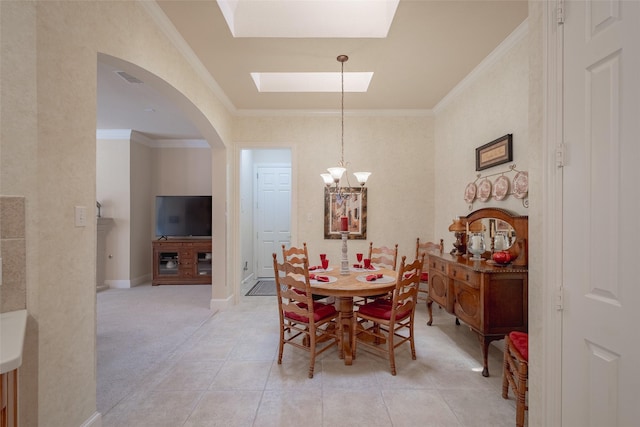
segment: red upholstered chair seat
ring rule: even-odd
[[[336,311],[335,307],[332,305],[314,302],[314,322],[317,322],[327,317],[334,315]],[[285,318],[286,317],[296,321],[307,323],[309,319],[305,316],[302,316],[296,313],[284,311]],[[306,308],[306,304],[300,303],[301,308]]]
[[[509,338],[515,348],[526,361],[528,361],[528,334],[521,332],[514,331],[509,333]]]
[[[524,427],[525,416],[525,412],[528,408],[526,401],[526,396],[528,388],[528,337],[527,333],[512,331],[505,338],[503,379],[502,392],[503,398],[507,399],[510,388],[515,395],[516,401],[516,427]]]
[[[420,276],[420,281],[424,282],[428,282],[428,272],[422,272]]]
[[[390,320],[392,311],[392,301],[387,299],[380,299],[373,302],[364,305],[359,308],[359,313],[365,315],[383,319]],[[401,312],[397,312],[396,317],[397,321],[405,318],[411,314],[411,309]]]

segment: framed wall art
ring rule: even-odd
[[[341,239],[341,218],[346,216],[348,223],[349,239],[366,239],[367,199],[367,188],[354,187],[340,188],[325,188],[324,197],[325,204],[324,213],[324,239]]]
[[[512,134],[507,134],[476,149],[476,171],[483,170],[498,165],[509,162],[513,160],[512,141]]]

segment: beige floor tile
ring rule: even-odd
[[[262,391],[236,391],[225,390],[221,391],[211,391],[205,392],[195,408],[185,423],[180,425],[187,427],[233,427],[252,426],[262,395]]]
[[[312,390],[305,390],[303,393],[298,390],[273,390],[265,391],[257,413],[256,419],[253,425],[255,427],[320,427],[323,425],[322,418],[322,410],[323,406],[322,391],[319,387]]]
[[[416,426],[418,419],[420,425],[432,427],[457,427],[461,425],[456,416],[437,390],[385,390],[382,392],[384,401],[387,407],[394,427],[401,427],[405,426],[410,427]]]

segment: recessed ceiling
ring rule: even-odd
[[[216,0],[233,37],[326,38],[386,37],[397,7],[399,0],[271,0],[267,1],[253,0]]]
[[[245,114],[288,111],[303,112],[340,111],[340,94],[324,92],[283,92],[259,91],[251,73],[339,73],[341,67],[335,58],[341,54],[349,55],[349,61],[345,63],[345,87],[348,73],[373,72],[373,77],[366,92],[349,92],[345,98],[345,111],[354,110],[384,111],[395,110],[431,110],[527,18],[528,0],[400,0],[386,38],[349,37],[309,38],[274,37],[233,37],[220,8],[215,0],[159,0],[150,4],[166,16],[171,27],[182,39],[222,90],[222,100],[234,114]],[[98,125],[104,124],[108,128],[138,128],[125,114],[113,106],[99,105]],[[172,132],[167,129],[172,124],[161,119],[156,121],[164,136],[184,134],[186,139],[195,137],[190,130],[182,129]],[[99,104],[114,103],[118,92],[130,95],[130,85],[118,89],[112,86],[108,97],[99,96]],[[155,108],[158,113],[163,107],[141,103],[141,107]],[[322,24],[331,25],[335,20],[317,20]],[[342,26],[348,27],[356,19],[352,19]],[[117,113],[118,119],[104,116]],[[149,120],[148,115],[141,115],[140,120]],[[128,84],[120,78],[117,84]],[[176,130],[185,124],[177,123]],[[264,15],[265,22],[272,18]]]
[[[170,21],[223,91],[234,109],[240,112],[259,110],[336,110],[339,106],[339,95],[330,93],[258,92],[250,73],[295,72],[335,72],[340,70],[335,58],[342,53],[350,57],[345,66],[345,72],[374,72],[369,91],[346,96],[345,109],[370,110],[430,110],[527,18],[528,0],[400,0],[386,38],[345,38],[233,37],[217,2],[213,0],[162,0],[157,2]],[[329,24],[330,20],[317,20],[322,24]],[[272,16],[264,15],[263,20],[271,20]]]

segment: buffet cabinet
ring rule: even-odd
[[[169,239],[167,240],[156,240],[152,241],[153,255],[153,269],[152,286],[167,284],[175,285],[184,284],[212,284],[212,241],[208,239]]]
[[[489,342],[502,339],[511,331],[528,332],[528,273],[526,251],[526,227],[522,226],[525,217],[517,217],[520,222],[508,221],[516,225],[514,233],[518,236],[511,248],[516,262],[504,266],[491,261],[491,253],[487,252],[481,260],[473,260],[466,254],[457,255],[439,251],[433,251],[428,253],[429,293],[427,304],[429,317],[428,325],[432,325],[432,304],[436,303],[450,313],[456,316],[456,323],[465,322],[479,337],[483,358],[483,376],[489,376],[487,357]],[[504,221],[512,219],[505,211],[493,209],[485,209],[467,217],[474,220],[490,213],[493,218],[497,217]]]

